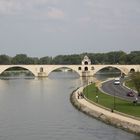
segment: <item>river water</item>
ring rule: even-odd
[[[70,72],[54,72],[47,78],[42,79],[34,78],[36,79],[16,78],[12,78],[4,80],[0,79],[0,140],[86,140],[133,140],[140,140],[140,137],[126,132],[122,130],[113,127],[105,124],[82,113],[75,109],[72,105],[69,100],[71,92],[81,85],[85,83],[75,74]]]

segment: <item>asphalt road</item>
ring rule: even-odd
[[[122,80],[120,85],[114,85],[114,80],[110,80],[112,81],[108,81],[104,83],[103,82],[101,89],[105,92],[111,95],[116,96],[117,96],[126,100],[133,101],[135,100],[135,97],[130,97],[126,95],[129,91],[130,93],[130,90],[124,87],[122,84],[123,81]],[[140,101],[140,96],[138,100]],[[136,92],[135,94],[137,95]]]

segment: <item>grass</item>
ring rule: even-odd
[[[114,109],[114,105],[115,105],[115,110],[116,110],[123,113],[137,117],[140,117],[140,104],[135,105],[131,102],[133,101],[127,101],[116,97],[105,94],[98,90],[96,86],[94,85],[96,84],[92,84],[88,86],[84,89],[84,93],[87,98],[92,101],[97,103],[97,102],[96,96],[98,95],[98,104],[99,104],[106,107],[110,109]],[[115,99],[115,103],[114,104],[114,99]]]
[[[130,88],[135,90],[135,87],[132,81],[131,80],[127,80],[126,82],[125,80],[125,85]]]

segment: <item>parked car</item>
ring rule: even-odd
[[[136,95],[131,91],[127,93],[127,96],[132,97],[134,97]]]

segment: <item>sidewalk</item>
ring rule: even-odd
[[[82,111],[88,114],[105,122],[106,123],[108,123],[116,126],[126,130],[129,131],[133,132],[134,133],[140,134],[140,121],[138,120],[121,115],[107,110],[97,106],[89,102],[83,98],[81,99],[76,98],[78,97],[77,94],[78,92],[82,92],[83,91],[83,87],[79,88],[74,94],[74,97],[76,102],[79,103],[81,111]]]

